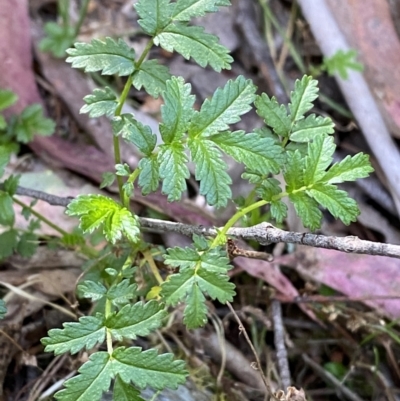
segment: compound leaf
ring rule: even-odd
[[[354,181],[360,178],[368,177],[369,173],[374,171],[369,161],[369,156],[362,153],[359,153],[352,157],[350,155],[341,161],[333,165],[323,177],[320,181],[326,182],[330,184],[334,184],[341,183],[347,181]]]
[[[138,347],[125,348],[121,347],[114,350],[112,363],[114,372],[119,374],[120,378],[127,383],[132,382],[134,386],[142,389],[149,386],[157,390],[168,388],[176,389],[178,385],[184,383],[188,373],[184,367],[184,362],[180,360],[173,360],[173,354],[166,354],[158,355],[156,349],[151,349],[143,351]]]
[[[171,77],[169,70],[166,66],[162,65],[156,60],[147,60],[142,63],[140,67],[133,76],[132,85],[139,91],[143,86],[147,93],[153,97],[158,98],[159,94],[166,89],[166,83]]]
[[[64,329],[53,329],[49,330],[48,335],[49,337],[42,338],[41,342],[45,345],[45,352],[54,352],[56,355],[68,352],[75,354],[84,348],[89,349],[93,348],[96,344],[104,342],[106,331],[103,320],[98,317],[90,316],[84,316],[79,319],[79,322],[69,322],[63,324]]]
[[[303,118],[304,114],[312,108],[314,100],[318,97],[318,81],[311,76],[304,75],[301,80],[296,80],[295,85],[294,91],[291,92],[291,103],[289,104],[290,116],[293,123]]]
[[[135,388],[129,384],[123,382],[121,378],[117,375],[117,376],[114,383],[113,390],[113,401],[145,401],[140,395],[140,391],[139,391]]]
[[[132,114],[124,114],[120,117],[123,123],[122,123],[120,128],[120,132],[125,140],[133,144],[146,156],[150,156],[154,149],[156,145],[157,138],[155,134],[153,134],[150,127],[139,122],[135,118]],[[117,122],[120,118],[116,118]]]
[[[202,67],[209,65],[216,71],[219,72],[223,69],[231,69],[230,63],[234,60],[228,53],[228,49],[218,43],[218,37],[204,32],[204,28],[197,26],[189,26],[183,23],[178,23],[174,24],[170,24],[159,34],[154,39],[154,43],[171,52],[175,51],[181,54],[185,59],[189,59],[190,57]]]
[[[231,190],[229,186],[232,182],[230,177],[226,171],[227,167],[221,156],[221,154],[211,141],[199,138],[197,139],[188,140],[188,146],[190,150],[192,159],[196,165],[195,170],[195,178],[200,181],[200,193],[205,196],[209,205],[214,205],[218,207],[225,206],[232,195]]]
[[[175,5],[172,15],[172,19],[178,21],[188,21],[194,17],[199,17],[204,15],[207,13],[214,12],[218,10],[216,6],[216,0],[178,0]]]
[[[230,124],[236,123],[240,120],[240,116],[251,110],[251,104],[255,98],[255,91],[256,89],[251,80],[246,80],[243,76],[239,76],[236,80],[229,80],[223,88],[218,88],[211,99],[206,99],[203,104],[200,111],[194,114],[189,129],[189,135],[192,137],[203,136],[208,136],[217,132],[227,130]]]
[[[110,75],[117,74],[120,76],[126,76],[132,74],[135,69],[135,51],[127,45],[122,39],[115,40],[107,36],[104,41],[98,39],[94,39],[89,43],[75,43],[75,47],[67,50],[68,57],[65,61],[71,63],[73,68],[84,68],[84,72],[95,72],[100,71],[104,75]]]
[[[174,142],[167,145],[161,145],[159,154],[158,155],[159,171],[160,177],[163,181],[162,188],[162,193],[168,195],[168,201],[176,201],[180,199],[183,191],[185,191],[187,187],[186,182],[190,175],[187,165],[188,159],[186,155],[184,146],[179,142]]]
[[[334,131],[334,124],[330,118],[326,117],[317,116],[314,114],[312,114],[307,117],[296,122],[293,127],[292,131],[290,135],[290,140],[296,142],[308,142],[314,139],[316,136],[321,135],[332,134]]]
[[[215,143],[219,148],[239,162],[243,164],[250,169],[261,174],[278,173],[281,165],[284,161],[284,157],[281,146],[275,145],[273,140],[269,138],[265,138],[256,133],[251,133],[247,134],[243,131],[236,131],[234,132],[225,132],[210,136],[209,139]]]
[[[100,401],[103,392],[107,391],[110,388],[111,380],[115,375],[112,364],[110,360],[110,355],[106,352],[103,351],[92,354],[87,362],[82,365],[78,371],[81,374],[68,380],[64,384],[65,388],[55,394],[55,399],[62,401],[72,401],[81,400]]]
[[[257,96],[254,103],[257,109],[257,113],[260,117],[264,119],[265,123],[272,128],[275,133],[280,136],[288,137],[291,129],[291,121],[289,117],[285,106],[278,103],[275,97],[270,98],[264,93],[262,93],[261,96]]]
[[[45,117],[43,113],[43,109],[41,105],[37,104],[33,104],[25,108],[21,114],[17,118],[16,123],[14,127],[15,134],[18,141],[23,143],[27,143],[33,140],[35,134],[43,136],[47,136],[51,135],[54,131],[55,125],[54,121]]]
[[[152,192],[156,191],[159,185],[160,176],[159,171],[159,163],[157,159],[157,155],[152,155],[141,159],[138,166],[140,169],[138,184],[142,189],[142,194],[147,195]]]
[[[169,0],[139,0],[135,6],[136,9],[140,18],[138,22],[144,31],[151,36],[154,36],[165,28],[171,21],[171,16],[175,5],[171,4]]]
[[[132,242],[137,242],[139,239],[140,231],[138,218],[125,208],[110,198],[100,195],[80,195],[70,202],[67,207],[66,214],[72,216],[78,216],[80,219],[80,227],[84,233],[93,231],[103,225],[103,232],[107,240],[113,244],[117,241],[121,239],[123,234]]]
[[[307,194],[316,200],[321,205],[325,208],[337,219],[342,220],[344,224],[348,225],[352,222],[356,220],[360,212],[355,200],[349,197],[345,191],[340,190],[333,185],[318,183],[308,190],[307,189]]]
[[[194,283],[190,292],[186,300],[187,304],[184,311],[184,317],[183,321],[187,328],[190,329],[196,328],[204,326],[207,322],[207,308],[205,304],[206,299],[203,294],[198,285]]]
[[[120,341],[124,338],[131,339],[135,339],[139,336],[145,336],[162,325],[162,321],[167,315],[164,306],[153,300],[145,304],[141,302],[131,305],[125,305],[117,314],[112,316],[106,320],[106,325],[116,340]]]
[[[322,136],[317,136],[313,141],[308,144],[308,153],[305,159],[305,166],[304,179],[305,185],[313,184],[317,182],[322,179],[326,172],[325,170],[329,167],[333,159],[333,155],[336,148],[336,146],[332,137]]]
[[[93,93],[84,97],[83,99],[86,104],[81,108],[80,113],[89,113],[89,116],[93,118],[99,117],[104,115],[109,116],[113,116],[117,107],[118,103],[116,96],[110,88],[106,86],[104,89],[94,89]]]
[[[322,214],[318,207],[318,203],[304,192],[302,191],[298,192],[289,194],[289,199],[293,204],[295,208],[297,214],[301,219],[304,226],[314,230],[320,227],[321,220],[322,218]]]
[[[167,83],[165,92],[163,94],[164,104],[161,108],[162,118],[162,122],[160,125],[160,132],[165,143],[170,144],[172,141],[181,139],[184,134],[187,130],[191,119],[194,113],[193,106],[195,100],[195,96],[191,94],[191,85],[184,82],[183,78],[172,77]]]

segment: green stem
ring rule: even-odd
[[[214,240],[211,246],[212,247],[214,247],[220,244],[220,240],[225,237],[229,229],[241,218],[253,210],[263,206],[269,203],[269,201],[261,200],[257,202],[240,210],[231,217],[220,232],[218,234]]]
[[[75,37],[77,37],[79,33],[80,29],[82,25],[87,12],[88,7],[89,3],[90,0],[83,0],[81,8],[80,8],[78,20],[74,30]]]
[[[136,71],[138,70],[145,59],[146,58],[154,43],[153,39],[151,39],[147,44],[141,56],[137,62],[136,65]]]
[[[127,181],[129,183],[130,183],[134,184],[135,180],[136,180],[140,173],[140,169],[138,168],[134,170],[132,174],[131,173]],[[124,190],[123,203],[123,204],[128,210],[130,201],[129,197],[126,194]]]

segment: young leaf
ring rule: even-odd
[[[286,109],[284,105],[279,105],[275,97],[270,98],[263,92],[262,95],[257,97],[254,103],[257,109],[257,113],[260,117],[264,119],[265,123],[272,128],[275,133],[280,136],[288,137],[291,129],[291,121]]]
[[[163,319],[167,316],[164,306],[153,300],[145,304],[141,302],[131,305],[125,305],[117,314],[112,316],[106,320],[106,325],[115,339],[121,342],[123,338],[135,340],[138,336],[146,336],[153,331],[160,327]]]
[[[210,136],[209,139],[215,143],[218,147],[237,161],[252,170],[264,174],[273,173],[277,174],[284,160],[284,156],[282,151],[282,147],[274,144],[274,141],[268,138],[264,138],[256,133],[251,133],[247,134],[243,131],[237,131],[233,132],[225,132]]]
[[[121,239],[123,234],[132,242],[138,242],[140,233],[138,218],[125,208],[110,198],[100,195],[81,195],[72,200],[67,207],[66,214],[70,216],[78,216],[80,219],[80,227],[84,233],[93,231],[103,225],[103,231],[108,241],[114,244]]]
[[[175,5],[172,15],[172,19],[178,21],[188,21],[194,17],[199,17],[211,12],[215,12],[219,9],[216,6],[216,0],[178,0]]]
[[[255,91],[256,89],[251,80],[246,80],[243,76],[239,76],[236,80],[229,80],[223,88],[218,88],[211,99],[206,99],[203,104],[200,111],[194,114],[189,129],[189,134],[192,138],[199,136],[205,137],[220,131],[224,131],[229,129],[229,124],[233,124],[240,121],[240,116],[251,110],[251,104],[255,98]]]
[[[142,194],[147,195],[152,192],[156,191],[159,185],[160,176],[159,173],[159,163],[157,159],[157,155],[151,155],[150,157],[146,157],[141,159],[138,166],[140,169],[138,184],[142,189]]]
[[[289,196],[290,201],[292,202],[295,208],[297,214],[301,219],[304,226],[314,230],[320,227],[322,216],[322,214],[318,207],[318,203],[312,198],[305,193],[306,192],[300,191],[302,192],[291,193]]]
[[[86,280],[77,286],[77,290],[80,295],[80,297],[84,298],[88,298],[92,300],[94,302],[99,300],[105,296],[107,292],[107,288],[101,283],[96,282],[88,280]]]
[[[117,107],[118,103],[116,96],[110,88],[106,86],[104,89],[94,89],[93,94],[88,95],[83,98],[86,104],[81,108],[80,113],[89,113],[89,116],[93,118],[99,117],[104,115],[109,116],[113,116]]]
[[[290,135],[290,140],[296,142],[308,142],[314,139],[316,136],[321,135],[332,134],[334,131],[334,124],[329,117],[322,117],[312,114],[307,117],[296,122],[293,127],[292,131]]]
[[[357,52],[353,49],[346,52],[342,50],[338,50],[334,55],[329,58],[324,58],[322,69],[327,70],[328,74],[332,76],[337,72],[343,80],[348,78],[348,70],[363,71],[363,65],[356,61]]]
[[[352,157],[348,156],[340,162],[334,164],[323,177],[321,180],[322,182],[326,182],[330,184],[334,184],[341,183],[347,181],[354,181],[358,179],[367,177],[370,173],[374,171],[369,161],[369,156],[362,153],[359,153]]]
[[[159,171],[160,177],[163,181],[162,188],[162,193],[168,195],[168,202],[176,201],[180,199],[183,191],[185,191],[187,187],[186,182],[190,175],[188,168],[186,164],[188,161],[184,147],[180,142],[175,142],[168,145],[161,145],[159,154],[158,155]]]
[[[135,119],[132,114],[124,114],[121,116],[124,123],[121,128],[122,137],[129,142],[135,145],[141,152],[147,156],[150,156],[154,149],[155,148],[157,139],[155,134],[153,134],[150,127],[141,123]]]
[[[33,140],[35,134],[43,136],[47,136],[52,134],[54,132],[55,124],[51,119],[46,118],[43,114],[43,110],[41,105],[37,104],[33,104],[25,108],[21,114],[17,117],[16,123],[14,127],[16,137],[19,142],[23,143],[27,143]]]
[[[165,143],[168,144],[175,140],[180,140],[187,130],[194,111],[193,106],[195,100],[195,96],[191,94],[191,84],[185,84],[183,78],[172,77],[167,83],[165,92],[163,94],[165,104],[161,107],[162,119],[163,122],[160,125],[160,132]]]
[[[94,39],[89,43],[75,43],[75,48],[71,48],[67,50],[68,57],[65,61],[71,63],[73,68],[84,68],[84,72],[95,72],[100,71],[104,75],[110,75],[117,74],[120,76],[126,76],[132,74],[135,69],[135,52],[121,38],[117,41],[107,36],[104,41],[98,39]]]
[[[8,257],[12,255],[17,246],[18,240],[18,234],[17,230],[13,229],[4,232],[0,234],[0,259],[3,259]]]
[[[154,43],[171,52],[175,51],[181,54],[185,59],[189,59],[190,57],[202,67],[209,65],[216,71],[219,72],[223,69],[231,69],[230,64],[233,60],[229,53],[228,49],[218,43],[218,37],[204,32],[204,28],[196,26],[189,26],[183,23],[179,23],[167,25],[160,34],[154,37]]]
[[[119,375],[117,375],[114,383],[113,390],[113,401],[146,401],[141,397],[140,396],[140,391],[139,391],[129,384],[125,383],[120,379]]]
[[[57,355],[68,352],[75,354],[84,348],[89,349],[93,348],[98,343],[102,343],[105,339],[106,331],[103,320],[98,317],[90,316],[84,316],[79,319],[79,322],[69,322],[63,324],[64,329],[53,329],[49,330],[48,335],[49,337],[42,338],[41,342],[45,347],[45,352],[53,352]]]
[[[325,175],[325,171],[329,166],[333,159],[333,154],[336,148],[336,146],[332,137],[321,136],[317,136],[313,142],[309,143],[308,148],[308,153],[305,159],[305,166],[304,179],[305,185],[313,184],[319,181]]]
[[[166,66],[159,64],[157,60],[147,60],[142,63],[140,67],[133,76],[132,85],[139,91],[143,86],[147,93],[153,97],[158,98],[159,94],[166,89],[166,83],[171,77],[169,70]]]
[[[11,196],[6,192],[0,191],[0,211],[1,209],[0,218],[0,224],[6,226],[11,226],[13,225],[15,220],[15,216],[13,206],[13,200]]]
[[[194,284],[190,293],[189,293],[186,301],[187,305],[184,311],[184,317],[183,321],[188,329],[192,329],[204,326],[207,322],[207,308],[205,304],[206,300],[198,285]]]
[[[111,380],[115,375],[111,361],[108,352],[103,351],[92,354],[87,362],[82,365],[78,371],[81,374],[79,375],[67,380],[64,384],[65,388],[55,394],[55,398],[60,401],[70,401],[81,400],[100,401],[103,392],[107,391],[110,388]]]
[[[5,109],[16,103],[18,99],[18,97],[15,93],[10,90],[8,90],[0,89],[0,111]]]
[[[113,351],[112,357],[113,371],[118,373],[123,381],[126,383],[132,382],[134,386],[142,389],[149,386],[157,390],[168,388],[176,389],[178,386],[186,381],[187,372],[184,367],[184,362],[179,360],[173,360],[173,354],[166,354],[158,355],[156,349],[150,349],[142,352],[141,348],[137,347],[126,348],[120,347]]]
[[[286,189],[289,193],[304,186],[304,159],[299,151],[295,150],[296,151],[287,153],[287,161],[285,166],[284,177],[286,184]]]
[[[356,221],[360,212],[356,202],[354,199],[349,198],[346,192],[338,189],[335,186],[323,183],[314,185],[311,189],[306,191],[308,195],[312,197],[320,204],[327,209],[337,219],[342,220],[344,224],[349,225],[351,222]]]
[[[289,106],[291,121],[295,122],[303,118],[304,114],[312,108],[314,100],[318,97],[318,81],[314,80],[312,76],[304,75],[301,80],[296,80],[295,85],[294,91],[291,92],[291,102]]]
[[[205,196],[209,205],[214,205],[218,207],[225,206],[227,202],[232,196],[231,190],[229,186],[232,182],[230,177],[226,171],[227,167],[220,154],[219,150],[215,148],[212,142],[206,139],[197,138],[188,141],[188,146],[190,150],[192,159],[196,165],[195,170],[195,179],[200,181],[200,193]]]
[[[2,299],[0,299],[0,319],[4,319],[5,316],[7,312],[6,304],[4,300]]]
[[[176,4],[171,4],[169,0],[139,0],[135,6],[137,12],[140,18],[138,22],[144,31],[151,36],[154,36],[165,28],[171,21],[171,17],[173,9]]]

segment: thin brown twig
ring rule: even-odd
[[[273,392],[272,391],[271,386],[268,382],[267,379],[263,373],[263,371],[260,360],[254,347],[248,335],[246,330],[239,317],[230,303],[231,302],[227,302],[227,305],[233,315],[238,323],[240,332],[243,333],[244,336],[256,360],[257,367],[264,384],[268,393],[275,399],[276,399]]]
[[[233,227],[228,231],[228,235],[246,240],[253,240],[263,245],[274,243],[292,243],[321,248],[337,250],[343,252],[400,258],[400,245],[387,244],[362,240],[355,236],[337,237],[308,233],[292,232],[279,229],[268,223],[261,223],[251,227]],[[150,231],[163,233],[168,232],[176,232],[188,236],[193,236],[193,234],[215,237],[218,231],[213,227],[197,226],[163,220],[146,218],[140,218],[140,223],[143,228]],[[60,197],[39,191],[18,187],[15,194],[29,196],[36,199],[40,199],[53,205],[66,206],[74,199],[71,197]]]

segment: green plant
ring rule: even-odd
[[[335,54],[328,58],[324,58],[323,62],[320,68],[322,72],[323,71],[327,71],[328,74],[332,76],[337,72],[343,80],[348,78],[348,70],[352,70],[362,72],[363,70],[363,65],[356,61],[357,52],[354,50],[350,50],[346,52],[342,50],[338,50]]]
[[[4,175],[4,170],[10,159],[11,153],[19,153],[20,143],[27,144],[33,139],[34,135],[51,135],[54,131],[55,125],[53,121],[44,117],[42,107],[38,103],[27,107],[19,115],[12,115],[8,122],[1,113],[0,115],[0,177]],[[30,220],[27,230],[23,231],[14,228],[15,218],[13,206],[13,197],[15,194],[18,183],[19,177],[10,175],[0,186],[0,225],[7,227],[8,229],[0,234],[0,260],[12,255],[14,252],[18,252],[21,256],[26,257],[32,256],[35,252],[37,239],[34,232],[38,227],[39,222],[35,219]],[[0,112],[14,104],[18,98],[11,90],[0,90]],[[22,213],[27,220],[31,219],[28,208],[24,208]]]
[[[81,230],[86,234],[100,229],[110,245],[87,265],[85,280],[78,285],[78,296],[92,300],[96,306],[93,315],[81,317],[78,322],[65,323],[63,329],[52,329],[42,341],[48,352],[73,354],[105,343],[106,350],[95,351],[79,370],[79,375],[65,382],[65,388],[54,396],[60,400],[99,400],[114,379],[114,400],[141,400],[140,389],[149,386],[160,389],[183,383],[187,374],[183,361],[174,361],[171,354],[158,355],[154,348],[144,352],[138,347],[127,346],[130,340],[146,335],[160,327],[168,314],[168,308],[184,302],[183,322],[190,329],[207,323],[206,295],[222,303],[231,302],[235,295],[235,289],[228,276],[230,266],[225,247],[228,230],[242,218],[268,204],[271,217],[280,223],[286,218],[287,209],[283,199],[289,198],[306,227],[319,228],[322,219],[321,206],[346,224],[355,221],[359,212],[356,202],[336,186],[340,183],[367,176],[372,170],[367,155],[359,154],[332,165],[335,144],[331,135],[334,131],[332,119],[309,113],[318,95],[317,81],[306,75],[296,82],[288,108],[265,94],[256,95],[256,86],[241,75],[220,88],[196,110],[190,84],[170,75],[167,67],[146,58],[154,45],[179,53],[187,59],[191,58],[203,67],[209,66],[215,70],[229,69],[232,58],[214,36],[204,32],[203,28],[189,25],[191,18],[217,11],[218,7],[230,5],[228,0],[139,0],[136,5],[142,30],[151,37],[143,53],[139,56],[121,39],[94,40],[90,43],[76,43],[74,48],[67,50],[72,67],[109,75],[127,76],[126,84],[119,99],[109,88],[98,89],[84,98],[85,106],[81,109],[92,117],[107,116],[112,120],[116,172],[106,173],[104,187],[117,179],[120,201],[101,195],[82,195],[69,202],[66,214],[79,217]],[[200,192],[211,206],[224,207],[231,198],[230,180],[222,154],[229,156],[246,167],[242,177],[254,185],[255,202],[245,202],[213,239],[193,235],[193,247],[167,249],[164,263],[179,270],[164,281],[155,265],[150,245],[143,242],[139,220],[130,208],[130,198],[139,187],[144,195],[156,191],[160,184],[169,201],[179,201],[186,188],[186,180],[189,176],[188,161],[195,163],[195,175],[200,184]],[[121,112],[132,85],[138,89],[144,88],[151,96],[164,98],[160,128],[162,143],[158,145],[150,128],[137,121],[134,115]],[[251,109],[253,104],[267,126],[249,133],[230,130],[230,126]],[[136,145],[143,156],[134,170],[120,160],[120,140]],[[135,282],[135,273],[139,270],[134,261],[139,257],[147,262],[154,276],[140,289]],[[281,171],[286,183],[284,189],[273,176]],[[125,345],[115,347],[116,341]]]
[[[70,23],[69,12],[70,0],[58,0],[58,12],[61,22],[59,23],[51,22],[45,23],[44,30],[47,36],[42,39],[39,46],[41,50],[51,52],[56,57],[61,58],[65,57],[67,49],[71,47],[79,33],[80,28],[86,15],[89,3],[89,0],[83,0],[80,7],[78,20],[75,25]]]

